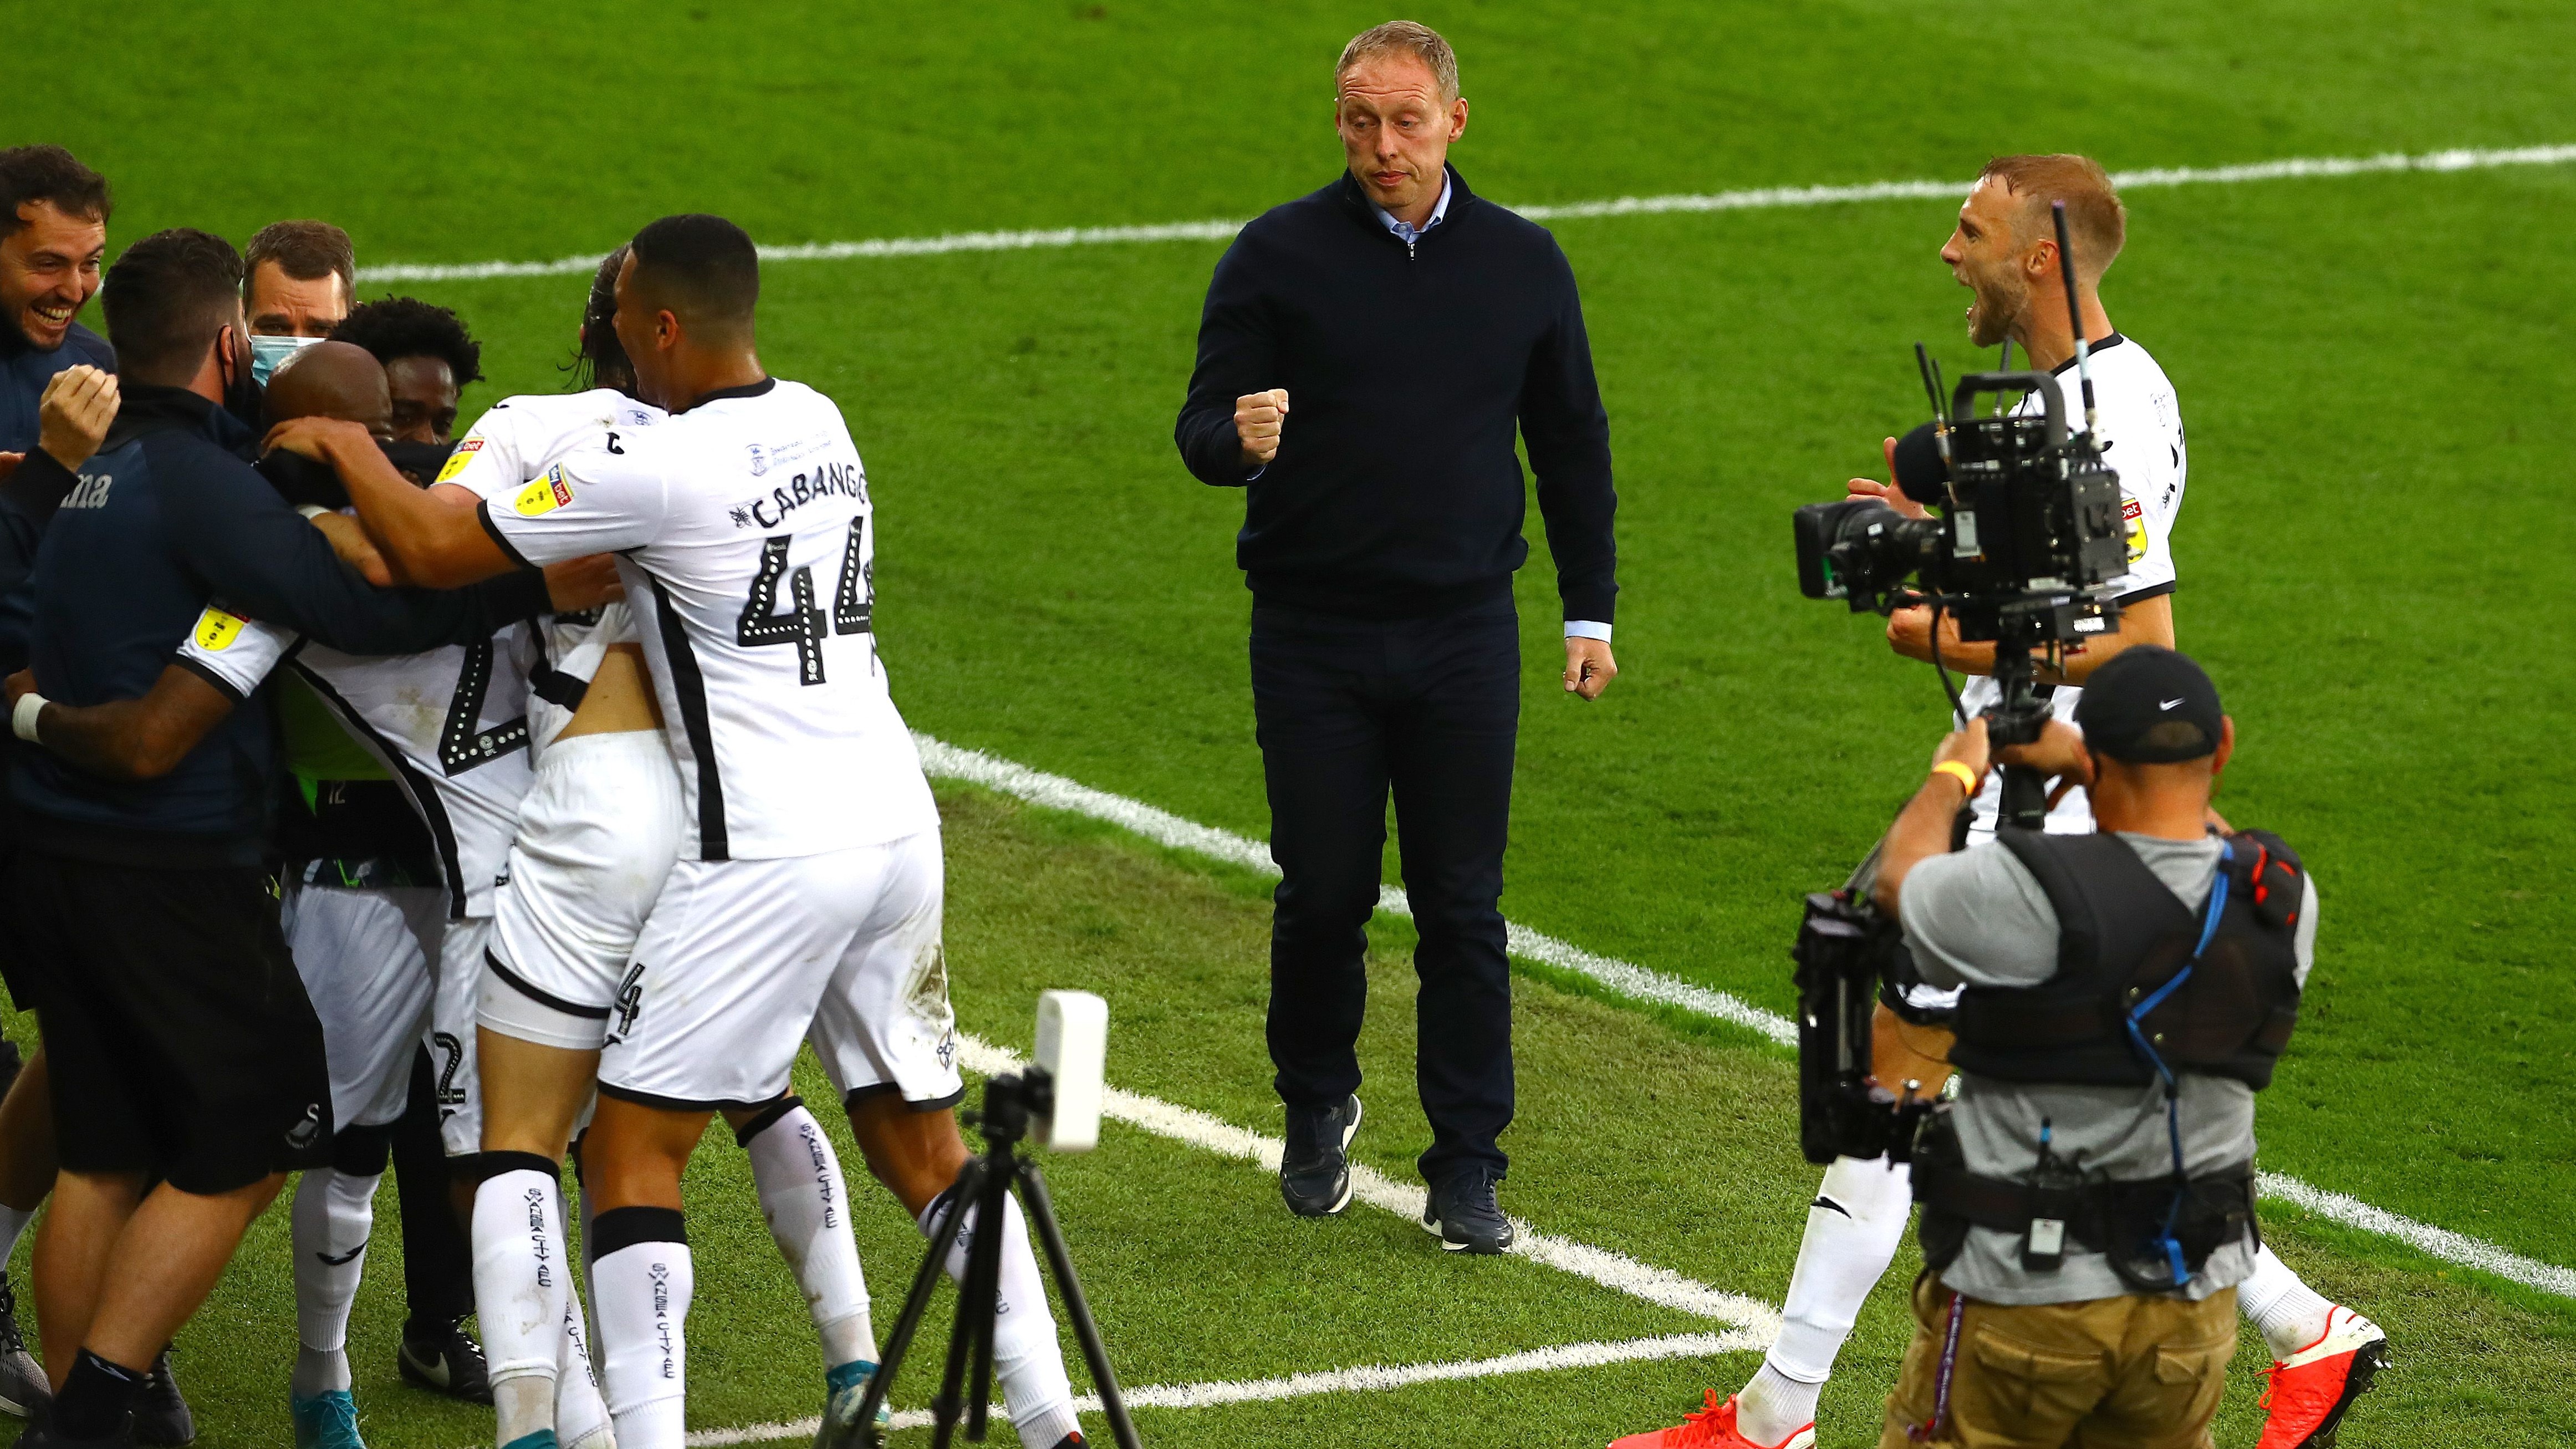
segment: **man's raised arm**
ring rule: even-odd
[[[508,573],[520,566],[483,527],[477,514],[430,495],[401,475],[362,425],[321,417],[305,417],[281,424],[270,432],[265,447],[284,448],[333,466],[397,578],[425,588],[456,588]]]
[[[168,547],[196,574],[208,593],[243,615],[278,624],[348,653],[374,655],[414,653],[446,643],[474,643],[510,622],[553,609],[544,578],[532,571],[514,571],[470,590],[378,589],[340,562],[329,540],[286,504],[266,480],[245,467],[215,471],[188,490],[173,490],[163,506]]]

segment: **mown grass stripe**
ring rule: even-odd
[[[931,236],[762,246],[764,261],[829,261],[1181,241],[1228,242],[1245,223],[1239,219],[1137,225],[955,233]],[[2576,162],[2576,145],[2541,145],[2498,149],[2456,149],[2359,157],[2289,158],[2224,166],[2148,168],[2113,173],[2112,180],[2122,189],[2324,178],[2407,171],[2444,172]],[[1842,185],[1754,188],[1706,194],[1680,194],[1513,207],[1522,216],[1541,221],[1802,207],[1882,201],[1958,198],[1967,189],[1967,181],[1914,180]],[[549,261],[491,261],[468,263],[394,263],[360,268],[360,282],[424,282],[590,274],[607,248]]]
[[[1754,1299],[1716,1289],[1616,1252],[1541,1232],[1515,1217],[1516,1240],[1511,1252],[1648,1302],[1729,1323],[1746,1335],[1743,1347],[1766,1347],[1781,1327],[1778,1311]],[[1164,1137],[1276,1173],[1285,1144],[1192,1108],[1110,1086],[1104,1093],[1104,1116]],[[1422,1185],[1395,1182],[1364,1163],[1351,1164],[1355,1200],[1419,1223],[1427,1195]],[[960,1060],[971,1069],[989,1076],[1017,1070],[1026,1064],[1022,1057],[960,1032]]]
[[[1568,1344],[1479,1360],[1367,1366],[1262,1379],[1132,1387],[1123,1391],[1129,1407],[1192,1409],[1352,1392],[1385,1391],[1425,1384],[1663,1360],[1707,1357],[1759,1347],[1741,1333],[1671,1335],[1633,1340]],[[691,1449],[712,1449],[813,1436],[820,1426],[818,1417],[694,1432],[685,1439]],[[930,1410],[910,1410],[894,1414],[891,1427],[897,1431],[928,1427],[934,1421]],[[1078,1413],[1097,1413],[1101,1406],[1097,1395],[1085,1395],[1074,1401]]]
[[[1117,825],[1166,847],[1188,851],[1275,878],[1280,872],[1263,845],[1231,832],[1193,822],[1150,805],[916,732],[924,767],[933,776],[963,780],[1047,808],[1066,810]],[[2576,1270],[2518,1254],[2499,1245],[2394,1213],[2287,1175],[2263,1172],[2257,1184],[2261,1195],[2360,1230],[2396,1239],[2428,1254],[2549,1293],[2576,1298]],[[1735,997],[1629,963],[1598,955],[1508,921],[1509,947],[1514,955],[1580,975],[1633,1000],[1681,1008],[1748,1027],[1780,1045],[1794,1046],[1797,1034],[1791,1021]],[[1399,888],[1381,886],[1380,909],[1410,919],[1409,903]],[[1412,1213],[1421,1211],[1417,1191]]]

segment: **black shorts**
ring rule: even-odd
[[[19,974],[36,978],[39,1024],[50,1068],[58,1158],[68,1171],[154,1173],[183,1191],[210,1195],[245,1187],[275,1172],[326,1164],[333,1133],[322,1029],[284,942],[271,878],[258,868],[150,869],[95,863],[22,848],[11,872],[12,902],[23,942]]]

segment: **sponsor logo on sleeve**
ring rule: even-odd
[[[2139,499],[2123,493],[2123,517],[2126,535],[2128,561],[2133,564],[2143,559],[2148,551],[2148,536],[2143,520],[2143,510]]]
[[[479,452],[484,445],[485,440],[478,436],[469,436],[458,444],[435,478],[435,482],[443,483],[451,481],[463,473],[472,461],[473,455]]]
[[[209,606],[203,613],[193,632],[194,643],[200,648],[209,652],[220,652],[229,648],[240,636],[247,622],[244,618],[217,607]]]
[[[523,516],[536,517],[568,505],[572,500],[572,493],[564,477],[562,466],[558,464],[530,483],[519,493],[513,505],[515,512]]]

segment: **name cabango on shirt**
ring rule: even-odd
[[[772,488],[769,493],[729,507],[729,515],[736,528],[780,529],[798,507],[830,496],[853,498],[863,507],[870,507],[863,467],[855,457],[826,459],[810,471],[799,471]],[[747,445],[748,470],[753,477],[770,475],[837,442],[831,434],[817,434],[783,446]]]

